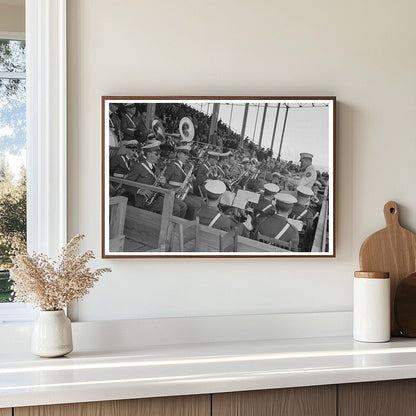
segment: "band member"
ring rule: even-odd
[[[252,158],[250,162],[249,169],[249,175],[246,181],[245,182],[244,189],[255,193],[258,193],[262,187],[262,182],[260,176],[259,163],[257,159],[256,158]]]
[[[125,179],[135,182],[162,187],[164,181],[160,171],[157,167],[160,155],[160,142],[155,140],[143,146],[142,150],[144,155],[142,159],[134,164]],[[129,186],[125,186],[125,188],[130,194],[134,195],[136,207],[146,209],[153,212],[162,213],[163,207],[163,195],[157,194],[151,203],[147,202],[155,195],[153,191],[138,188]],[[184,217],[186,212],[186,203],[175,198],[174,203],[173,212],[173,216]]]
[[[276,171],[272,173],[272,183],[274,183],[278,185],[281,191],[289,191],[291,187],[290,185],[289,187],[289,174],[288,172],[285,176],[279,172]]]
[[[225,179],[228,179],[229,175],[229,170],[228,159],[231,152],[227,152],[225,153],[220,153],[219,156],[219,161],[218,165],[219,171],[219,179],[224,181],[225,183]]]
[[[278,185],[272,183],[268,183],[264,185],[264,193],[260,198],[258,203],[254,207],[254,216],[256,221],[260,220],[265,217],[273,215],[276,211],[275,210],[275,205],[274,196],[278,193],[280,189]]]
[[[177,153],[176,158],[168,165],[165,173],[166,187],[173,189],[179,193],[178,195],[182,201],[186,204],[187,208],[185,218],[189,220],[194,220],[196,212],[201,206],[203,202],[202,198],[196,196],[191,192],[192,188],[192,183],[194,178],[192,174],[193,166],[191,163],[188,167],[187,162],[190,154],[191,146],[187,145],[181,145],[176,148]]]
[[[291,218],[299,220],[306,221],[313,218],[313,216],[309,210],[310,200],[313,195],[313,191],[308,187],[304,186],[298,186],[296,192],[297,203],[294,206],[290,215],[290,219]]]
[[[302,231],[299,236],[300,238],[300,242],[299,244],[301,251],[310,251],[313,243],[314,234],[313,230],[313,226],[314,214],[310,208],[310,198],[314,195],[312,190],[306,186],[297,186],[297,203],[293,207],[292,212],[288,217],[297,220],[302,221],[304,225]]]
[[[125,107],[125,112],[121,116],[121,131],[123,135],[123,141],[135,139],[142,143],[146,140],[147,136],[147,129],[144,121],[142,117],[135,104],[127,104]]]
[[[215,129],[214,131],[209,137],[209,144],[213,146],[217,146],[218,138],[217,132]]]
[[[228,167],[229,165],[228,172],[228,177],[231,181],[236,179],[240,177],[240,176],[243,172],[243,167],[238,163],[237,162],[235,155],[232,153],[230,153],[228,159]]]
[[[120,128],[120,119],[117,113],[118,107],[118,105],[114,103],[110,103],[109,106],[109,112],[110,110],[109,119],[109,126],[110,142],[110,146],[115,147],[119,146],[119,142],[122,140]]]
[[[242,166],[242,172],[240,176],[240,179],[235,183],[235,187],[238,189],[245,189],[247,183],[249,179],[251,173],[250,171],[251,163],[250,165],[250,160],[248,157],[244,157],[241,162]]]
[[[135,161],[136,153],[136,149],[134,145],[127,146],[121,145],[118,149],[118,153],[110,158],[110,175],[121,179],[125,178],[130,171],[132,166]],[[134,198],[125,191],[123,184],[110,184],[110,196],[122,195],[126,195],[129,199],[133,205]]]
[[[272,182],[272,173],[274,172],[276,165],[275,159],[268,157],[266,162],[265,163],[265,169],[264,167],[265,173],[265,178],[268,182]]]
[[[219,153],[214,151],[207,151],[208,156],[207,161],[201,164],[198,168],[196,174],[196,188],[195,192],[196,192],[198,196],[205,197],[206,195],[205,186],[204,188],[205,183],[209,178],[214,180],[219,178],[219,172],[217,166],[219,158]]]
[[[260,163],[259,162],[257,158],[253,157],[252,157],[250,161],[251,165],[251,169],[253,172],[257,171],[258,168]]]
[[[285,183],[284,178],[282,174],[276,171],[275,171],[271,173],[271,183],[278,185],[281,190],[284,190],[285,188]],[[282,186],[283,184],[283,188]]]
[[[322,185],[319,181],[315,181],[314,185],[312,186],[312,190],[314,194],[311,198],[311,202],[309,207],[312,212],[313,212],[314,216],[315,217],[319,216],[319,213],[322,207],[323,195],[321,191]]]
[[[128,146],[121,146],[118,153],[110,159],[110,175],[119,178],[124,178],[130,172],[133,162],[134,162],[135,150],[136,149],[134,145],[130,145]]]
[[[317,178],[317,173],[315,168],[312,164],[313,155],[310,153],[300,153],[300,159],[302,176],[301,177],[297,184],[299,186],[307,186],[311,189]]]
[[[161,141],[161,143],[164,143],[165,141],[165,136],[164,129],[162,121],[158,119],[154,119],[152,123],[152,131],[154,135],[155,139]]]
[[[291,251],[298,251],[299,238],[299,234],[296,228],[289,223],[288,217],[293,207],[297,200],[293,195],[278,193],[275,195],[276,203],[276,213],[273,215],[266,218],[259,224],[258,231],[262,234],[284,242],[291,242]]]
[[[222,195],[226,190],[225,184],[219,180],[208,180],[205,185],[205,191],[207,198],[207,203],[200,208],[197,214],[200,224],[201,224],[225,231],[230,231],[238,225],[242,226],[228,216],[224,214],[219,210],[218,205]]]

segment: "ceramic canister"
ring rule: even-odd
[[[388,272],[373,272],[355,271],[354,276],[353,311],[353,337],[356,341],[369,342],[386,342],[390,340],[390,280]]]

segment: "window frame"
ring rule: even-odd
[[[67,236],[67,156],[66,140],[67,130],[66,114],[67,110],[66,73],[66,0],[26,0],[26,38],[27,60],[26,66],[27,76],[27,128],[28,158],[27,162],[28,182],[28,250],[42,252],[55,258],[62,246],[66,244]]]
[[[27,136],[27,237],[28,251],[42,252],[54,258],[67,241],[67,91],[66,52],[66,0],[25,0],[25,33],[1,32],[1,35],[20,36],[26,39],[26,65],[27,99],[26,114]],[[32,320],[35,314],[31,305],[8,303],[0,304],[0,323],[12,323]]]

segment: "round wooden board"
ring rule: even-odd
[[[397,324],[402,334],[408,337],[416,337],[416,272],[415,272],[405,277],[407,278],[401,280],[397,287],[394,306],[395,318]]]

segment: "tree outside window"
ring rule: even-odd
[[[20,40],[0,40],[0,302],[8,302],[12,300],[8,270],[11,265],[10,255],[15,247],[26,243],[26,115],[25,42]]]

